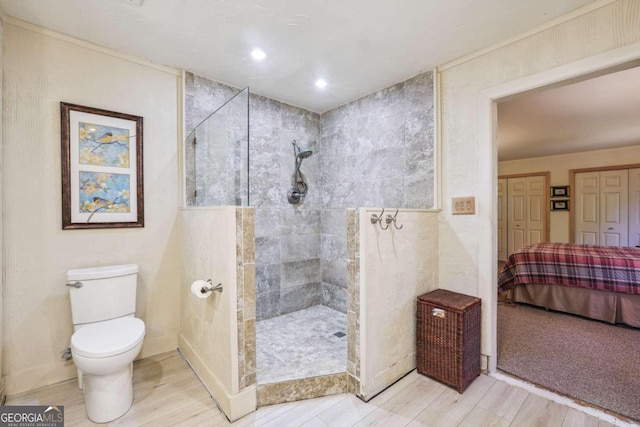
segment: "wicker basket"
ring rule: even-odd
[[[420,296],[417,302],[417,369],[418,373],[425,375],[454,388],[461,394],[480,373],[480,349],[481,299],[445,290],[440,289]]]

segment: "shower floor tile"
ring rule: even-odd
[[[346,333],[347,315],[320,304],[312,307],[277,317],[256,322],[256,372],[257,384],[263,384],[337,373],[346,372],[347,346],[347,335],[341,337],[334,335],[338,332]]]

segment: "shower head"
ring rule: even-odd
[[[299,151],[297,155],[297,158],[301,159],[305,159],[311,156],[313,152],[311,151],[313,150],[301,150],[299,147]]]
[[[293,140],[292,143],[294,147],[294,153],[296,157],[296,160],[300,160],[305,159],[311,156],[313,152],[311,152],[313,151],[308,149],[304,149],[298,146],[295,140]]]

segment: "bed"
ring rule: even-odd
[[[510,301],[530,304],[550,309],[579,315],[611,323],[620,323],[640,328],[640,249],[633,248],[559,243],[538,243],[521,249],[509,256],[498,278],[498,289],[500,294]]]

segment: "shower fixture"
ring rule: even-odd
[[[288,202],[291,204],[299,204],[307,193],[308,187],[304,176],[300,170],[301,165],[303,160],[311,156],[313,152],[308,149],[304,149],[298,146],[296,140],[292,141],[294,153],[294,172],[292,176],[292,188],[288,191],[287,196]]]

